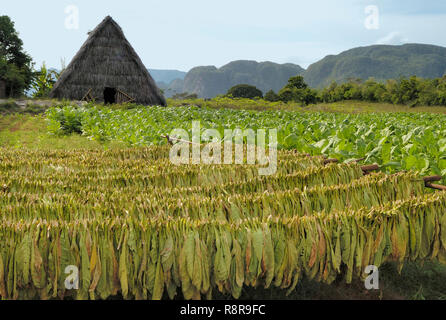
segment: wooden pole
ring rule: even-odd
[[[183,142],[186,143],[193,145],[201,145],[199,144],[185,140],[172,137],[170,137],[167,135],[165,136],[161,136],[162,138],[166,138],[169,144],[173,145],[173,141]]]
[[[425,183],[436,182],[442,180],[442,177],[440,176],[431,176],[427,177],[424,177],[423,179]]]
[[[446,186],[442,185],[434,184],[432,184],[432,182],[436,182],[442,180],[442,177],[440,176],[431,176],[427,177],[424,177],[423,179],[427,188],[429,188],[437,190],[446,191]]]
[[[429,183],[426,183],[426,187],[437,190],[446,191],[446,186],[442,185],[433,184]]]
[[[337,159],[328,159],[324,160],[324,165],[325,165],[332,163],[339,163],[339,160]]]
[[[370,165],[362,166],[361,168],[362,170],[365,174],[370,172],[371,171],[376,171],[380,169],[379,165],[375,164],[374,165]]]
[[[160,136],[163,138],[167,139],[167,141],[169,145],[173,145],[173,143],[171,139],[168,135],[164,136]]]
[[[361,168],[363,172],[364,175],[369,175],[372,171],[376,171],[380,169],[379,165],[375,164],[373,165],[369,165],[361,166]]]

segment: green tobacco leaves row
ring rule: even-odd
[[[279,287],[292,292],[302,275],[326,283],[332,283],[341,273],[342,265],[346,267],[345,280],[348,284],[355,278],[365,278],[364,268],[369,265],[379,266],[388,261],[397,261],[402,269],[404,261],[434,259],[446,264],[446,193],[440,193],[391,203],[381,207],[348,211],[337,211],[330,215],[317,214],[312,216],[287,218],[248,219],[235,223],[208,220],[192,221],[185,219],[144,219],[137,221],[131,218],[89,219],[67,222],[36,220],[29,222],[2,221],[0,225],[1,244],[0,249],[0,295],[5,299],[45,299],[71,297],[78,299],[103,299],[120,294],[126,299],[160,299],[164,297],[174,298],[181,294],[186,299],[212,298],[213,291],[230,294],[235,298],[240,297],[243,286]],[[67,290],[65,268],[73,265],[79,269],[79,290]]]

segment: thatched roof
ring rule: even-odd
[[[81,100],[90,92],[89,96],[100,102],[104,102],[104,89],[108,87],[118,89],[134,99],[136,103],[147,105],[166,105],[166,101],[153,79],[139,57],[125,37],[123,31],[109,15],[90,33],[87,40],[65,70],[55,85],[50,95],[54,98],[64,98],[72,100]]]

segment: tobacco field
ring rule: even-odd
[[[121,141],[130,146],[149,146],[166,144],[166,140],[161,137],[178,128],[191,131],[192,121],[199,120],[203,131],[209,128],[218,129],[223,139],[225,129],[278,129],[278,149],[295,150],[313,155],[324,155],[344,162],[364,158],[364,163],[377,163],[383,167],[383,171],[391,173],[407,170],[415,170],[424,175],[439,175],[446,176],[446,114],[397,112],[393,113],[364,113],[352,114],[328,112],[308,112],[275,110],[261,111],[203,108],[194,106],[165,108],[159,107],[125,109],[108,108],[94,105],[82,108],[67,106],[60,108],[51,108],[47,113],[49,131],[56,135],[79,133],[91,139],[99,141]]]

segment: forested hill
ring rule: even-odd
[[[303,74],[304,69],[297,65],[293,64],[280,64],[269,62],[262,62],[239,60],[241,61],[234,61],[218,69],[214,66],[210,66],[196,67],[189,71],[183,80],[179,79],[170,84],[169,88],[164,88],[167,96],[171,96],[172,94],[184,92],[195,93],[200,97],[207,98],[211,98],[221,94],[226,94],[229,89],[234,86],[240,84],[249,84],[255,86],[264,92],[271,90],[279,91],[285,85],[290,77]]]
[[[177,70],[167,70],[153,69],[149,69],[149,72],[153,78],[156,82],[163,82],[168,84],[177,79],[184,79],[186,72],[181,71]]]
[[[330,55],[313,64],[306,70],[295,64],[279,64],[271,62],[261,62],[241,60],[232,62],[220,68],[213,66],[203,66],[194,68],[186,74],[168,74],[168,76],[177,78],[169,83],[172,78],[162,78],[155,72],[151,72],[155,79],[168,97],[185,92],[194,93],[203,98],[212,98],[220,94],[226,94],[231,87],[240,84],[247,84],[254,85],[264,93],[272,89],[277,92],[285,85],[290,77],[298,75],[304,75],[305,80],[311,87],[318,88],[329,86],[333,80],[339,83],[358,78],[366,80],[372,77],[379,81],[409,77],[414,75],[424,78],[439,78],[446,74],[446,48],[438,46],[421,44],[406,44],[401,46],[385,45],[377,45],[355,48],[336,55]]]
[[[313,87],[323,87],[327,86],[334,80],[338,82],[342,82],[354,78],[366,79],[373,77],[377,80],[396,79],[402,77],[408,77],[414,75],[425,78],[435,78],[442,77],[446,72],[446,48],[432,45],[416,44],[406,44],[401,46],[383,45],[376,45],[356,48],[343,52],[338,55],[330,55],[308,67],[304,75],[307,83]]]

